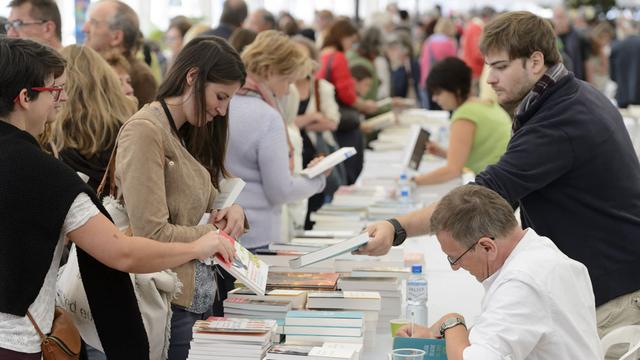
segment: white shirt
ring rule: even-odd
[[[485,292],[481,308],[481,313],[469,334],[470,346],[463,351],[463,359],[501,360],[573,359],[589,360],[602,359],[602,352],[597,331],[594,296],[590,279],[586,267],[563,254],[550,239],[537,235],[533,229],[528,229],[498,272],[483,281]]]
[[[66,234],[82,226],[92,217],[100,212],[86,193],[80,193],[73,202],[64,222],[49,270],[44,278],[44,282],[35,300],[28,309],[41,330],[46,334],[50,332],[53,320],[56,295],[56,280],[63,248],[64,238]],[[22,317],[0,312],[0,347],[11,350],[24,353],[37,353],[41,351],[41,340],[33,325],[27,316]]]

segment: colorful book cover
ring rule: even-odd
[[[420,349],[425,351],[424,360],[447,360],[445,344],[445,340],[443,339],[410,338],[402,337],[394,337],[393,345],[393,349],[400,349],[405,348]]]
[[[238,280],[257,294],[264,295],[266,290],[268,274],[268,265],[262,261],[225,232],[219,229],[218,233],[235,245],[236,255],[232,262],[224,261],[218,254],[213,259],[213,263],[220,265]]]
[[[267,285],[274,288],[312,288],[335,289],[339,275],[338,273],[299,273],[277,272],[272,272],[268,274]]]
[[[224,317],[210,317],[206,320],[197,320],[193,327],[193,331],[204,333],[210,332],[231,333],[265,333],[274,330],[277,325],[275,320],[268,320],[248,319]]]

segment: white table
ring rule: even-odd
[[[433,323],[447,313],[454,312],[462,314],[470,325],[480,312],[480,303],[484,292],[481,284],[471,275],[464,270],[453,271],[450,266],[435,236],[426,236],[408,238],[402,246],[406,252],[423,252],[428,285],[428,311],[429,323]],[[399,159],[401,152],[373,153],[368,152],[361,180],[365,183],[379,180],[373,179],[383,175],[391,179],[397,177],[402,169],[393,159]],[[365,345],[360,358],[364,360],[387,359],[387,354],[392,350],[392,340],[389,323],[378,323],[375,334],[368,332],[365,336]],[[414,196],[426,205],[438,200],[453,188],[462,184],[461,177],[442,184],[421,187],[417,188]],[[421,163],[419,174],[429,171],[445,164],[444,160],[431,157]],[[402,314],[405,313],[403,304]],[[405,290],[403,288],[403,299]]]

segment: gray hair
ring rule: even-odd
[[[442,198],[431,217],[430,226],[430,231],[434,234],[444,231],[448,232],[454,240],[466,247],[470,247],[479,239],[484,236],[497,238],[506,236],[519,226],[514,215],[513,209],[505,199],[495,192],[479,185],[469,184],[458,187]]]
[[[139,29],[139,19],[137,13],[128,5],[121,1],[115,0],[110,0],[117,4],[115,15],[108,22],[110,29],[114,31],[119,30],[123,32],[123,45],[127,56],[133,55],[134,50],[137,46],[140,32]]]

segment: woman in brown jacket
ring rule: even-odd
[[[225,209],[211,209],[221,179],[229,176],[224,165],[228,127],[227,111],[230,99],[243,84],[245,79],[245,70],[237,52],[219,37],[200,37],[189,42],[178,55],[164,82],[160,85],[157,100],[145,106],[123,125],[118,140],[116,160],[116,182],[126,205],[133,233],[164,242],[190,242],[213,229],[220,229],[236,238],[245,231],[244,210],[237,204]],[[169,359],[186,359],[192,335],[192,327],[196,320],[205,319],[210,315],[216,291],[214,268],[196,261],[174,268],[183,286],[182,292],[173,302]],[[200,222],[204,214],[213,210],[209,222]]]

